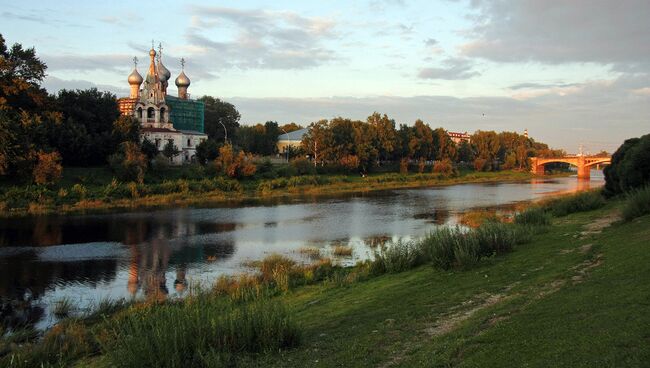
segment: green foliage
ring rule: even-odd
[[[213,161],[218,157],[219,153],[219,146],[216,141],[211,139],[207,139],[199,144],[196,148],[196,157],[198,162],[203,165]]]
[[[551,221],[551,217],[549,213],[542,208],[535,206],[518,213],[514,217],[514,224],[524,225],[543,226],[550,225]]]
[[[599,191],[588,191],[586,192],[582,192],[577,194],[558,198],[550,200],[544,203],[543,208],[548,211],[554,216],[558,217],[565,216],[571,213],[589,211],[605,206],[605,200]]]
[[[173,140],[169,140],[164,146],[162,152],[162,153],[170,162],[174,157],[179,156],[180,152],[178,148],[174,143]]]
[[[296,346],[300,340],[300,329],[282,304],[263,299],[244,304],[234,304],[225,299],[206,294],[193,297],[183,303],[167,303],[139,310],[133,310],[126,314],[110,327],[110,341],[104,346],[113,367],[163,367],[202,366],[206,360],[228,363],[234,356],[244,353],[254,353],[275,351]]]
[[[650,185],[641,188],[629,191],[626,196],[624,205],[622,211],[623,216],[626,221],[629,221],[635,218],[650,214]]]
[[[139,146],[132,142],[123,142],[118,151],[109,158],[109,164],[112,169],[120,180],[125,181],[132,181],[142,183],[144,179],[144,175],[147,167],[147,158],[140,150]]]
[[[413,242],[405,242],[401,241],[390,244],[378,251],[374,252],[374,258],[370,265],[370,273],[375,275],[387,273],[399,273],[413,268],[424,263],[425,259],[422,248]]]
[[[140,146],[141,152],[147,157],[147,161],[150,162],[159,154],[158,148],[156,146],[153,142],[146,138],[144,138],[141,143]]]
[[[204,96],[198,99],[199,101],[205,102],[204,119],[204,130],[210,139],[217,142],[226,144],[230,142],[225,142],[225,136],[224,125],[227,131],[228,140],[232,141],[239,126],[240,114],[237,110],[234,105],[216,98],[209,96]]]
[[[297,175],[312,175],[316,173],[316,170],[314,166],[307,158],[303,157],[299,157],[291,161],[291,166],[295,168]]]
[[[612,196],[650,184],[650,133],[639,138],[634,138],[626,140],[617,150],[612,156],[611,164],[604,169],[606,183],[604,192],[606,196]]]

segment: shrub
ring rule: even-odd
[[[450,175],[454,174],[455,170],[455,169],[451,160],[447,158],[444,158],[446,159],[436,161],[433,166],[432,172],[435,173],[440,173],[446,175]]]
[[[219,149],[219,156],[214,162],[216,170],[232,178],[240,178],[254,175],[256,171],[256,167],[253,162],[253,158],[251,154],[246,154],[244,151],[234,152],[232,145],[225,145]]]
[[[424,158],[420,158],[418,162],[418,173],[422,174],[424,172],[425,168],[425,162]]]
[[[605,200],[599,191],[589,191],[587,192],[583,192],[573,195],[550,200],[546,202],[543,206],[544,209],[551,212],[551,214],[557,217],[565,216],[571,213],[589,211],[605,206]]]
[[[33,170],[34,183],[43,185],[55,183],[59,181],[62,174],[61,156],[56,150],[50,153],[42,152],[43,151],[37,153],[37,163]]]
[[[605,195],[611,196],[623,193],[627,191],[645,186],[650,184],[650,133],[639,138],[634,138],[626,140],[617,150],[612,156],[611,164],[605,168]]]
[[[314,166],[307,158],[303,157],[299,157],[291,161],[291,166],[294,167],[298,175],[308,175],[308,174],[312,175],[316,173],[315,167]]]
[[[345,155],[339,160],[339,164],[349,171],[354,171],[359,168],[360,161],[358,156],[354,155]]]
[[[142,183],[144,179],[144,175],[147,167],[147,158],[140,150],[139,146],[132,142],[125,142],[120,145],[119,151],[110,156],[108,160],[110,166],[120,180],[127,182],[132,181]]]
[[[424,263],[424,257],[421,248],[412,242],[402,242],[401,240],[385,247],[380,251],[375,251],[374,259],[370,266],[370,273],[377,275],[377,274],[402,272]]]
[[[623,216],[626,221],[632,220],[633,219],[650,213],[650,185],[636,190],[631,191],[627,194],[625,202],[623,208]]]
[[[518,213],[514,217],[514,224],[524,225],[545,226],[550,225],[551,221],[551,215],[539,207],[532,207]]]
[[[351,247],[347,246],[335,246],[332,252],[335,256],[352,256],[353,251]]]

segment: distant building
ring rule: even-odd
[[[300,148],[301,142],[303,138],[308,132],[308,128],[304,128],[298,130],[283,134],[278,136],[277,148],[279,153],[286,153],[287,149],[295,150]]]
[[[455,144],[459,144],[462,142],[466,142],[470,143],[471,137],[467,132],[462,133],[456,132],[452,132],[448,131],[447,133],[448,135]]]
[[[148,139],[161,151],[168,142],[172,142],[181,153],[172,159],[173,164],[181,164],[194,161],[196,153],[196,146],[208,138],[204,131],[204,102],[190,99],[187,91],[191,81],[184,72],[184,60],[180,60],[182,69],[175,81],[178,91],[178,97],[167,95],[167,89],[171,73],[162,63],[161,47],[158,53],[152,48],[149,53],[150,59],[149,70],[144,80],[137,70],[137,58],[134,58],[134,69],[127,79],[130,86],[130,97],[117,99],[121,115],[132,115],[141,122],[141,140]]]

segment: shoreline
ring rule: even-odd
[[[286,200],[298,198],[322,198],[356,194],[373,193],[392,190],[445,186],[463,184],[514,182],[537,178],[546,179],[570,176],[570,173],[539,176],[528,172],[514,171],[503,171],[499,172],[467,172],[455,177],[444,177],[431,173],[402,175],[396,174],[376,174],[364,178],[353,176],[332,176],[320,175],[315,178],[326,178],[331,181],[326,184],[316,184],[300,185],[267,190],[258,190],[259,185],[278,179],[243,182],[242,190],[229,192],[217,190],[195,194],[189,191],[175,193],[147,195],[142,197],[117,199],[108,201],[100,199],[82,199],[73,204],[30,203],[28,207],[8,209],[0,207],[0,218],[11,218],[57,214],[68,215],[109,213],[119,211],[135,211],[145,209],[162,209],[178,207],[195,207],[203,208],[244,205],[251,202],[257,204],[269,201]]]

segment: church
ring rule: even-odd
[[[167,89],[172,73],[162,64],[162,49],[159,45],[159,52],[154,51],[153,44],[149,53],[150,61],[149,68],[144,79],[137,70],[137,58],[134,58],[134,69],[128,77],[128,82],[130,86],[130,94],[128,98],[122,98],[118,99],[120,114],[133,116],[141,122],[141,140],[147,139],[155,144],[160,152],[171,141],[180,153],[172,159],[172,163],[178,165],[195,161],[196,146],[208,138],[204,131],[204,111],[205,107],[202,101],[192,100],[188,92],[190,81],[184,70],[185,61],[181,58],[181,71],[175,81],[178,92],[177,96],[167,95]]]

